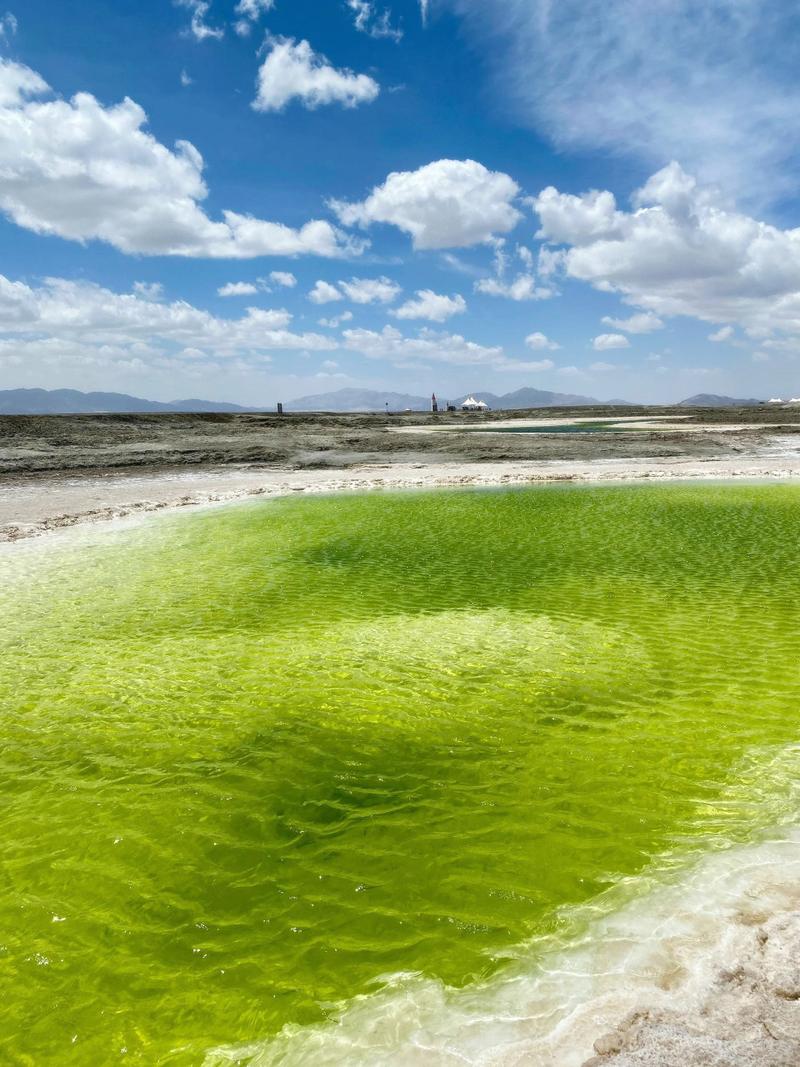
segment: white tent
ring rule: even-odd
[[[461,411],[484,411],[488,410],[488,406],[484,401],[476,400],[473,396],[469,396],[461,403]]]

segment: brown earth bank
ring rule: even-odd
[[[274,469],[350,468],[363,463],[490,461],[507,460],[589,460],[606,457],[732,456],[753,449],[765,433],[800,432],[800,411],[783,409],[583,408],[508,412],[387,415],[286,414],[97,414],[28,416],[0,416],[0,476],[44,472],[175,469],[208,466],[252,464]],[[593,435],[418,433],[420,427],[459,429],[491,428],[493,422],[548,418],[555,424],[573,419],[605,419],[674,416],[673,427]],[[706,434],[682,433],[679,427],[708,426]],[[745,430],[725,430],[741,423],[751,427]]]
[[[167,508],[229,501],[246,496],[458,486],[523,485],[547,481],[589,481],[663,478],[800,477],[800,411],[759,409],[583,408],[507,412],[387,415],[174,413],[0,416],[0,541],[16,540],[85,521],[98,521]],[[585,422],[623,419],[624,432],[545,433],[471,432],[545,421],[555,427],[575,419]]]

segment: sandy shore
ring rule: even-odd
[[[271,497],[307,493],[328,493],[394,489],[419,489],[445,487],[525,486],[552,482],[615,482],[681,479],[800,479],[800,453],[781,442],[757,455],[716,458],[679,457],[605,458],[593,460],[448,462],[365,464],[343,469],[316,469],[294,470],[246,466],[155,471],[41,474],[6,477],[0,484],[0,541],[13,541],[84,522],[106,521],[138,513],[226,502],[257,496]]]

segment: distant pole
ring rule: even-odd
[[[438,405],[437,398],[434,392],[431,399],[431,413],[438,413]]]
[[[283,415],[283,405],[280,401],[277,404],[277,414],[279,415]]]

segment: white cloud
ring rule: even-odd
[[[416,249],[438,249],[464,247],[489,242],[496,233],[507,233],[516,226],[522,215],[512,204],[520,189],[507,174],[489,171],[481,164],[471,160],[460,161],[443,159],[424,166],[415,171],[394,172],[361,203],[332,201],[330,205],[344,225],[366,227],[374,223],[388,223],[410,234]]]
[[[626,336],[619,334],[604,334],[596,336],[593,340],[593,349],[601,351],[626,348],[630,347],[630,342]]]
[[[416,299],[410,299],[390,314],[400,319],[425,319],[440,323],[457,314],[465,312],[467,308],[466,302],[462,296],[458,294],[451,296],[441,295],[429,289],[416,291]]]
[[[487,295],[502,297],[518,301],[550,299],[554,294],[553,290],[548,287],[537,287],[534,275],[530,274],[520,274],[512,282],[507,282],[498,277],[481,279],[475,283],[475,291]]]
[[[655,168],[678,157],[694,172],[733,191],[763,194],[796,189],[795,158],[800,140],[800,129],[795,120],[800,104],[796,74],[797,7],[758,0],[712,0],[701,4],[680,0],[644,5],[626,0],[506,0],[500,8],[483,0],[441,0],[463,17],[493,69],[499,92],[518,118],[525,116],[560,147],[604,149],[627,153]]]
[[[217,291],[219,296],[226,297],[251,295],[258,292],[257,286],[251,283],[243,282],[231,282],[220,287]]]
[[[225,210],[222,221],[213,221],[199,205],[208,192],[202,176],[203,160],[197,149],[187,141],[178,141],[173,152],[143,128],[148,118],[140,106],[130,99],[106,108],[89,93],[78,93],[71,101],[38,99],[49,93],[49,87],[35,72],[21,65],[0,59],[0,209],[17,224],[32,231],[78,241],[101,239],[125,253],[239,259],[268,255],[315,255],[337,258],[360,250],[328,221],[314,220],[297,229]]]
[[[506,359],[501,364],[495,365],[494,369],[504,371],[512,371],[541,372],[554,369],[555,365],[553,361],[549,359],[544,359],[536,361]]]
[[[189,9],[191,13],[191,20],[188,32],[198,41],[210,39],[222,39],[224,35],[224,29],[211,26],[205,21],[210,5],[206,0],[176,0],[178,5]]]
[[[613,371],[617,369],[617,365],[601,361],[591,363],[589,368],[591,371],[603,373]]]
[[[532,251],[525,246],[519,244],[516,249],[517,255],[522,262],[528,273],[532,273],[534,269],[534,256]]]
[[[322,280],[318,280],[313,288],[308,294],[308,299],[315,304],[323,304],[345,299],[343,295],[336,286]]]
[[[287,288],[294,288],[297,284],[297,278],[293,273],[289,272],[276,270],[270,273],[270,280],[276,285]]]
[[[399,27],[391,26],[391,12],[387,9],[380,11],[372,0],[346,0],[348,8],[353,12],[355,28],[374,38],[386,38],[398,41],[402,39],[403,33]]]
[[[2,16],[0,16],[0,41],[1,39],[16,35],[18,27],[18,21],[12,12],[7,12]]]
[[[184,68],[180,75],[180,81],[181,85],[185,88],[190,86],[193,84],[193,80]]]
[[[322,105],[337,103],[349,108],[373,101],[379,95],[380,87],[371,77],[344,69],[335,69],[325,57],[314,52],[308,40],[297,42],[293,39],[271,38],[268,53],[259,71],[257,95],[252,106],[256,111],[282,111],[292,100],[298,100],[304,107],[312,109]]]
[[[559,368],[558,373],[563,376],[568,377],[585,377],[585,372],[576,366],[572,365],[570,365]]]
[[[242,0],[235,6],[235,13],[240,17],[234,24],[235,31],[240,36],[247,36],[251,31],[252,24],[256,22],[262,14],[271,10],[274,6],[274,0]]]
[[[525,337],[525,344],[532,349],[537,350],[558,350],[561,346],[557,343],[549,338],[543,332],[535,332]]]
[[[464,365],[496,365],[506,361],[501,347],[487,347],[465,340],[462,336],[424,329],[415,337],[407,337],[394,327],[386,326],[380,333],[364,329],[350,329],[343,332],[345,346],[372,359],[412,363],[421,360],[437,363]]]
[[[335,371],[339,369],[339,365],[336,361],[332,360],[325,360],[321,365],[323,370],[330,371]]]
[[[164,295],[164,289],[162,284],[157,282],[150,283],[141,281],[138,281],[133,283],[133,291],[134,293],[147,299],[156,301],[162,299]]]
[[[651,312],[643,312],[634,314],[626,319],[621,319],[605,316],[601,319],[603,323],[615,329],[634,334],[644,334],[661,329],[664,325],[663,321]]]
[[[733,337],[735,332],[733,326],[723,326],[718,330],[708,335],[708,340],[718,343],[724,342],[729,340]]]
[[[376,279],[352,278],[348,281],[342,281],[338,283],[340,289],[348,299],[357,304],[379,303],[386,304],[393,302],[401,291],[401,287],[389,279],[383,276]]]
[[[343,331],[343,346],[372,359],[389,362],[396,366],[417,368],[421,365],[438,364],[469,366],[486,366],[498,371],[535,371],[551,369],[553,365],[549,360],[531,362],[509,359],[500,346],[485,346],[466,340],[463,336],[427,328],[421,329],[415,337],[408,337],[392,326],[387,326],[380,332],[363,329],[352,329]]]
[[[328,328],[335,329],[345,322],[352,321],[353,317],[353,313],[350,311],[344,311],[338,316],[326,318],[320,318],[318,321],[319,325]]]
[[[674,162],[652,177],[634,197],[634,210],[621,212],[609,192],[601,217],[596,210],[598,193],[575,197],[548,188],[533,202],[540,216],[542,237],[571,246],[564,250],[563,268],[569,276],[585,281],[600,289],[622,294],[627,302],[661,316],[684,315],[715,324],[739,324],[753,336],[768,337],[777,332],[800,335],[800,229],[781,229],[731,209],[714,190],[701,187]]]
[[[372,279],[354,277],[349,280],[340,280],[336,285],[319,279],[308,295],[310,300],[317,304],[321,304],[346,299],[358,304],[380,303],[385,304],[391,303],[401,291],[401,287],[390,279],[383,277]]]
[[[142,366],[153,365],[160,359],[252,359],[262,362],[272,350],[329,350],[338,346],[331,338],[315,333],[293,333],[289,328],[293,316],[286,310],[249,308],[238,318],[221,318],[183,301],[163,302],[150,286],[141,285],[132,293],[117,293],[95,284],[52,278],[35,288],[0,275],[0,357],[14,352],[35,363],[103,364],[136,361]]]

